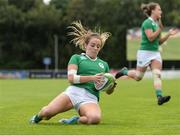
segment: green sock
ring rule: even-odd
[[[162,95],[162,90],[158,89],[156,91],[156,95],[157,97],[161,97]]]
[[[41,121],[43,119],[37,115],[35,117],[35,122],[37,123]]]
[[[122,72],[124,75],[128,75],[128,69],[123,69]]]

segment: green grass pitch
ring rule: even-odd
[[[156,99],[153,87],[152,85],[153,81],[145,79],[140,82],[136,82],[132,80],[118,80],[117,82],[118,84],[115,92],[111,95],[107,95],[103,92],[101,96],[100,104],[102,111],[102,122],[98,125],[63,125],[58,123],[58,120],[62,118],[68,118],[76,114],[75,110],[70,111],[62,114],[59,114],[50,120],[48,121],[43,121],[39,124],[35,125],[29,124],[29,120],[33,115],[39,111],[41,107],[45,105],[68,86],[68,82],[64,79],[52,80],[30,80],[0,80],[0,134],[3,135],[50,135],[74,135],[87,134],[91,135],[95,134],[99,135],[128,134],[135,134],[137,135],[142,134],[147,135],[145,134],[153,135],[151,134],[164,135],[173,135],[180,134],[180,80],[176,79],[172,80],[163,80],[164,94],[170,94],[172,97],[171,101],[161,106],[157,105]]]

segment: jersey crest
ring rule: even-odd
[[[98,64],[103,70],[104,68],[104,67],[103,63],[99,62]]]

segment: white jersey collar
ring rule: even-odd
[[[155,22],[152,17],[148,17],[148,19],[149,19],[154,22]]]
[[[148,19],[149,19],[155,23],[157,22],[151,17],[148,17]]]
[[[83,53],[80,54],[83,55],[90,59],[90,60],[95,61],[97,60],[97,56],[95,59],[90,58],[87,54]]]

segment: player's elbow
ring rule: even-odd
[[[73,84],[73,80],[74,76],[72,75],[68,75],[68,80],[70,84]]]

